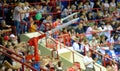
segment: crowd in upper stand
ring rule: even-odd
[[[18,50],[23,53],[25,53],[28,50],[24,48],[25,51],[20,50],[23,48],[16,48],[17,45],[22,43],[13,43],[15,42],[11,41],[11,37],[10,34],[7,34],[5,33],[12,30],[12,36],[14,33],[14,38],[15,36],[17,37],[21,34],[26,33],[40,31],[46,32],[47,31],[57,27],[57,26],[62,25],[61,20],[62,18],[67,17],[67,16],[77,12],[77,14],[71,17],[64,21],[62,22],[64,23],[68,22],[73,19],[78,18],[79,18],[79,20],[73,24],[67,27],[55,32],[52,36],[56,39],[60,36],[66,34],[71,34],[69,35],[73,38],[69,41],[71,42],[70,45],[72,45],[73,49],[79,52],[84,55],[85,55],[84,50],[84,46],[86,49],[86,51],[90,51],[89,47],[90,48],[94,49],[104,54],[104,55],[108,55],[109,57],[118,61],[118,58],[116,54],[120,54],[119,51],[119,44],[118,44],[120,40],[120,20],[120,0],[78,0],[62,1],[58,0],[60,1],[52,0],[54,1],[46,0],[5,0],[0,2],[0,27],[0,44],[9,48],[13,50],[13,51]],[[96,55],[92,55],[93,59],[95,59],[99,60],[98,56]],[[64,42],[65,41],[63,40],[67,38],[61,38],[60,41],[60,42]],[[18,41],[20,39],[15,38],[12,39]],[[107,44],[103,46],[96,44]],[[116,45],[110,44],[112,43],[117,43]],[[16,28],[16,32],[15,29],[13,26],[17,27]],[[68,43],[64,44],[67,45],[68,45]],[[73,68],[77,68],[75,67],[73,66]],[[75,36],[77,35],[79,35],[80,36]],[[98,62],[101,64],[103,63]],[[26,54],[22,55],[24,56]],[[106,45],[109,44],[108,46]],[[80,35],[81,33],[81,37]],[[6,41],[7,39],[7,43]]]

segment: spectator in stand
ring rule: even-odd
[[[118,71],[118,67],[116,63],[117,62],[112,61],[112,67],[114,71]]]
[[[26,11],[22,9],[22,3],[19,2],[17,6],[15,8],[13,13],[14,25],[16,26],[17,34],[18,35],[20,35],[21,30],[22,31],[20,27],[20,23],[22,20],[21,13],[26,13]]]
[[[43,20],[41,27],[41,30],[44,31],[50,30],[52,26],[51,27],[52,24],[52,20],[53,22],[52,17],[53,16],[49,15]]]
[[[30,6],[28,2],[25,2],[24,10],[27,11],[31,10],[30,9]],[[29,13],[25,13],[24,19],[27,23],[29,19]]]
[[[4,39],[2,35],[1,37],[1,31],[0,34],[0,45],[4,45]]]
[[[106,22],[106,26],[105,24],[104,29],[106,30],[105,35],[109,40],[111,33],[111,32],[113,29],[111,25],[110,26],[110,22]]]
[[[81,34],[85,32],[84,27],[82,23],[79,23],[78,27],[75,29],[75,31],[77,34]]]
[[[44,14],[42,13],[44,13],[43,6],[41,5],[37,5],[36,7],[37,11],[35,12],[40,13]]]
[[[113,0],[110,2],[110,6],[109,11],[112,13],[115,9],[117,5],[116,6],[115,0]]]
[[[93,7],[94,8],[101,8],[100,1],[99,1],[95,2],[95,3]],[[97,12],[95,9],[94,12]]]
[[[89,23],[89,27],[88,27],[86,32],[86,36],[89,41],[92,40],[93,36],[92,32],[93,33],[95,33],[99,32],[99,30],[95,28],[94,22],[90,22],[92,23]]]
[[[104,17],[105,18],[110,17],[110,13],[109,15],[108,10],[107,10],[105,11],[104,12],[103,18]],[[108,9],[108,8],[107,7],[107,9]]]
[[[108,0],[104,0],[106,1],[103,3],[106,11],[107,10],[108,10],[110,6],[108,2]]]
[[[9,57],[7,56],[6,56],[5,55],[3,62],[3,64],[5,60],[8,61],[11,65],[13,60]],[[12,51],[14,51],[13,46],[11,45],[6,45],[6,49],[7,48]],[[8,54],[13,54],[11,52],[7,51]]]
[[[110,6],[113,8],[115,8],[117,6],[115,2],[115,0],[113,0],[110,2]]]
[[[67,71],[80,71],[80,70],[77,65],[74,64],[74,65],[68,68]]]
[[[84,39],[81,43],[81,49],[84,54],[85,56],[87,51],[88,52],[90,50],[90,46],[88,41],[85,37]]]
[[[74,51],[80,52],[79,39],[80,38],[75,38],[75,40],[73,41],[75,41],[72,46],[73,50],[76,50]]]
[[[110,48],[108,52],[109,56],[113,59],[117,61],[118,61],[118,57],[116,55],[114,50],[113,49],[113,45],[111,43],[110,45],[109,49]]]
[[[56,68],[56,71],[63,71],[63,62],[62,61],[58,61]]]
[[[107,71],[115,71],[113,69],[110,65],[106,67]]]
[[[80,2],[78,5],[78,10],[83,9],[83,2]]]
[[[118,34],[116,32],[113,37],[115,43],[120,41],[120,38]]]
[[[6,25],[6,24],[5,20],[2,20],[0,26],[0,31],[1,33],[0,34],[4,35],[4,33],[12,31],[11,26],[10,25]]]
[[[22,65],[18,62],[17,63],[14,59],[12,62],[12,64],[11,64],[7,61],[4,62],[4,64],[8,69],[12,69],[12,71],[15,70],[20,69]],[[12,51],[18,54],[18,48],[16,47],[14,47],[14,51]],[[14,55],[11,55],[14,57],[20,60],[22,59]]]
[[[89,10],[91,7],[89,1],[86,1],[84,5],[84,9],[86,9],[87,11],[91,11]]]
[[[92,15],[95,15],[91,12],[88,12],[87,15],[87,19],[90,20],[94,20],[94,16]]]
[[[5,6],[3,9],[4,15],[3,19],[5,19],[6,18],[8,13],[9,13],[9,10],[6,6],[8,6],[9,5],[6,0],[3,0],[2,5],[3,6]],[[2,8],[2,7],[1,6],[1,8]]]
[[[12,43],[16,45],[17,43],[18,45],[18,37],[13,34],[12,34],[8,37],[11,39],[9,39]]]
[[[34,21],[32,17],[31,16],[30,21],[29,32],[36,32],[37,30],[37,25]]]
[[[85,10],[81,12],[81,14],[80,19],[86,22],[87,21],[88,21],[87,15],[85,14],[87,14],[87,10]]]
[[[92,37],[94,38],[89,42],[91,48],[92,46],[92,49],[97,50],[99,50],[100,46],[99,48],[99,45],[96,45],[100,43],[98,43],[98,39],[96,37]]]
[[[72,12],[71,6],[68,5],[64,10],[63,8],[62,15],[61,13],[62,17],[65,17],[71,14],[72,13],[71,10]]]
[[[83,60],[84,60],[84,63],[86,67],[86,70],[84,71],[95,71],[94,66],[95,61],[91,58],[91,52],[87,52],[87,53]]]

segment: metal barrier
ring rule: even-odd
[[[68,48],[70,47],[60,44],[62,48],[63,47],[67,49],[71,52],[72,52],[72,56],[73,60],[72,58],[73,62],[72,60],[73,64],[75,62],[80,62],[81,61],[82,63],[82,60],[77,58],[80,58],[78,57],[82,58],[85,57],[81,55],[75,51],[74,51],[70,49]],[[102,69],[98,64],[94,64],[95,66],[99,68],[100,71],[102,71]],[[85,63],[82,64],[83,66],[84,64]],[[81,63],[79,64],[81,65]],[[82,69],[81,67],[80,69]]]
[[[23,59],[24,58],[19,55],[15,53],[1,45],[0,44],[0,49],[3,49],[4,51],[0,50],[0,53],[4,53],[3,54],[8,56],[15,60],[16,61],[22,64],[22,71],[26,71],[24,69],[25,66],[29,68],[34,71],[38,71],[36,69],[24,62],[23,62],[20,60],[12,56],[6,52],[7,50],[8,51],[17,56],[18,57]]]

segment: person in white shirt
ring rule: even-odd
[[[87,28],[86,32],[86,36],[89,41],[92,40],[93,36],[93,35],[91,34],[96,33],[100,31],[97,29],[95,29],[95,25],[93,24],[92,24]]]
[[[86,37],[91,40],[92,38],[92,34],[91,34],[93,30],[92,27],[88,27],[86,33]]]
[[[110,43],[114,43],[114,39],[112,34],[110,37],[110,39],[109,37],[106,41]]]
[[[81,44],[81,49],[80,47],[81,53],[82,51],[85,56],[87,51],[88,52],[90,49],[91,48],[87,39],[84,39],[83,43],[82,41]]]
[[[104,6],[106,10],[107,8],[107,11],[110,6],[108,2],[108,0],[105,0]]]
[[[112,27],[108,22],[107,25],[104,26],[104,30],[106,30],[105,35],[109,40],[111,33],[111,31],[114,29]]]
[[[108,53],[112,59],[117,60],[118,60],[114,50],[112,49],[114,48],[112,44],[111,43],[109,47],[110,49]]]
[[[80,51],[79,42],[79,38],[75,38],[75,41],[72,46],[74,48],[72,49],[79,52]]]
[[[91,56],[91,52],[87,52],[87,53],[83,60],[86,67],[86,70],[84,71],[95,71],[94,66],[94,61]]]
[[[27,2],[25,2],[24,10],[29,11],[30,10],[29,3]],[[24,16],[26,22],[27,20],[28,22],[29,14],[30,13],[25,13],[25,18]]]
[[[84,9],[89,10],[91,8],[90,5],[89,1],[87,1],[84,5]]]
[[[116,7],[116,5],[115,0],[112,0],[112,2],[110,2],[110,6],[112,7]]]

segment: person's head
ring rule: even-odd
[[[94,13],[90,12],[88,14],[89,17],[93,16],[93,14]]]
[[[65,33],[67,33],[69,31],[65,28],[63,28],[62,32]]]
[[[12,43],[17,44],[18,43],[18,39],[17,36],[16,36],[13,34],[10,35],[10,40]]]
[[[58,61],[57,65],[58,63],[58,67],[62,67],[63,64],[62,61]]]
[[[108,0],[105,0],[105,3],[108,3]]]
[[[72,10],[76,10],[76,6],[73,4],[71,7]]]
[[[83,40],[84,44],[88,44],[88,42],[87,38],[84,38],[84,42]]]
[[[27,2],[25,2],[25,6],[28,7],[29,5],[29,3]]]
[[[79,6],[83,6],[83,2],[81,2],[80,1]]]
[[[50,15],[46,17],[46,20],[52,20],[52,16]]]
[[[69,71],[75,71],[74,66],[70,67],[66,70]]]
[[[19,7],[22,7],[22,3],[20,1],[18,4]]]
[[[96,37],[94,37],[93,36],[92,41],[95,41],[96,39]]]
[[[115,3],[115,0],[112,0],[113,3]]]
[[[79,29],[83,28],[83,24],[81,23],[79,23],[78,28],[81,28]]]
[[[103,16],[101,11],[97,11],[97,16],[101,17],[102,16]]]
[[[14,45],[14,49],[17,54],[19,50],[19,47],[15,46]]]
[[[89,1],[86,1],[85,5],[89,5]]]
[[[88,57],[91,57],[91,52],[89,51],[87,51],[86,54]]]
[[[108,45],[110,50],[113,50],[114,47],[113,46],[110,42]]]
[[[106,67],[107,71],[114,71],[110,65],[109,65]]]
[[[5,27],[6,25],[6,24],[5,20],[2,20],[1,23],[1,27]]]
[[[76,66],[77,71],[79,68],[80,70],[80,63],[78,62],[74,62],[73,65]]]
[[[67,9],[70,9],[70,5],[69,6],[68,4]]]
[[[79,43],[79,38],[76,37],[75,40],[75,42]]]

